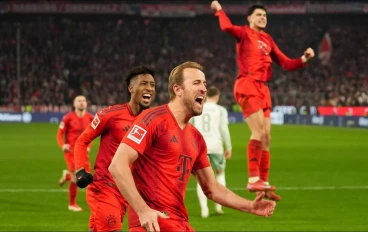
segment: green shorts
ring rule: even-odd
[[[225,169],[226,165],[226,160],[223,154],[219,155],[220,154],[208,154],[208,157],[212,166],[214,170],[219,171],[221,171]]]

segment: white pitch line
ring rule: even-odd
[[[352,190],[357,189],[359,190],[364,189],[368,189],[368,186],[312,186],[308,187],[277,187],[277,190],[288,191],[293,191],[314,190],[345,190],[343,189]],[[44,192],[51,193],[68,192],[68,189],[65,189],[61,188],[59,189],[0,189],[0,193],[35,193]],[[236,188],[230,188],[230,189],[235,191],[239,190],[243,190],[246,191],[245,186],[244,188],[238,187],[234,187]],[[196,191],[196,188],[187,188],[187,191]],[[85,189],[81,189],[81,191],[85,191]]]

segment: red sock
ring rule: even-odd
[[[262,153],[260,165],[260,179],[264,181],[268,182],[269,171],[270,167],[270,155],[269,151],[263,150]]]
[[[262,152],[262,145],[261,141],[257,140],[251,139],[248,144],[247,154],[248,156],[248,171],[249,177],[259,177],[259,170]]]
[[[69,188],[69,205],[76,205],[76,200],[78,189],[77,185],[75,184],[77,183],[71,182],[70,181]]]
[[[66,181],[70,181],[71,180],[71,176],[69,172],[66,176]]]

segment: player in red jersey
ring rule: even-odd
[[[67,165],[68,171],[64,170],[61,178],[59,181],[59,185],[62,186],[65,182],[70,181],[69,190],[69,204],[68,209],[72,211],[82,211],[82,209],[77,205],[76,200],[78,189],[76,184],[76,180],[75,173],[76,169],[74,161],[75,143],[78,137],[83,131],[91,122],[94,116],[86,111],[87,107],[87,102],[85,97],[80,95],[75,97],[73,104],[75,110],[65,115],[62,120],[59,126],[57,134],[57,141],[59,146],[64,153],[64,157]],[[87,155],[83,161],[83,165],[85,165],[86,169],[90,170],[90,163]],[[89,145],[84,148],[86,153],[89,151],[91,144],[87,144]]]
[[[87,189],[87,202],[90,208],[91,212],[89,224],[89,229],[95,231],[113,231],[117,230],[121,231],[123,218],[126,212],[127,203],[120,193],[108,169],[113,156],[123,137],[128,130],[135,117],[140,114],[143,110],[149,107],[154,97],[155,91],[154,71],[148,67],[144,66],[139,66],[132,69],[126,77],[126,82],[130,99],[129,103],[111,106],[101,110],[97,113],[91,124],[78,139],[76,143],[75,160],[77,171],[77,183],[79,187],[83,188],[89,185]],[[91,174],[86,172],[83,161],[87,157],[86,147],[89,143],[99,136],[101,136],[100,145],[95,164],[93,179]]]
[[[247,188],[250,191],[266,191],[266,197],[277,201],[282,199],[274,193],[275,187],[270,185],[268,181],[270,162],[270,142],[271,122],[270,118],[271,106],[271,98],[268,86],[264,83],[270,80],[272,75],[271,64],[273,60],[285,70],[290,71],[305,67],[308,60],[314,57],[314,49],[308,48],[301,57],[295,59],[291,59],[281,52],[274,41],[271,36],[264,31],[267,24],[267,13],[265,7],[261,5],[255,5],[249,8],[248,15],[249,26],[239,26],[233,25],[223,10],[218,1],[212,1],[211,8],[216,11],[215,15],[218,17],[221,30],[228,33],[237,39],[237,54],[238,74],[234,89],[234,95],[236,100],[242,108],[244,116],[251,131],[251,136],[249,141],[247,150],[248,158],[248,170],[249,178]]]
[[[275,202],[262,200],[264,194],[258,195],[254,201],[247,200],[235,194],[225,187],[217,182],[207,156],[207,151],[204,139],[198,130],[189,123],[190,118],[201,114],[207,90],[205,76],[200,65],[194,62],[185,62],[172,70],[169,79],[169,93],[171,101],[167,104],[146,110],[136,118],[129,131],[124,137],[111,163],[109,170],[114,178],[119,189],[129,203],[129,217],[128,222],[130,231],[193,231],[188,222],[188,215],[184,203],[186,187],[191,173],[195,175],[204,192],[207,197],[224,206],[230,207],[238,210],[268,217],[274,212]]]

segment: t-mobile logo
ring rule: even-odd
[[[179,156],[177,170],[179,172],[181,172],[181,176],[180,176],[179,180],[183,182],[185,180],[185,176],[189,174],[190,174],[190,169],[192,161],[192,157],[183,155],[182,154]]]

